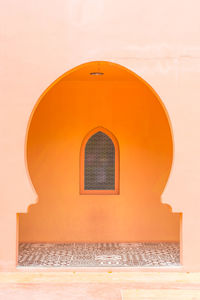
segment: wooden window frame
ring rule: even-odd
[[[83,195],[118,195],[119,193],[119,145],[117,140],[115,136],[108,130],[103,127],[97,127],[89,132],[85,137],[82,142],[80,152],[80,194]],[[115,151],[115,189],[113,190],[85,190],[84,185],[84,179],[85,159],[85,148],[88,141],[91,137],[99,131],[100,131],[107,135],[112,141],[114,145]]]

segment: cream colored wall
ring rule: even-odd
[[[9,0],[1,2],[0,18],[3,25],[0,38],[1,44],[1,71],[0,75],[1,85],[0,135],[1,149],[1,166],[0,177],[1,187],[0,218],[1,240],[4,246],[0,248],[0,264],[2,268],[15,266],[16,212],[25,212],[29,204],[34,202],[37,197],[33,191],[27,176],[24,160],[24,148],[25,134],[28,120],[34,105],[41,94],[50,83],[67,70],[86,61],[97,60],[106,60],[116,62],[130,68],[150,83],[160,96],[166,106],[170,116],[172,124],[175,146],[173,170],[167,187],[162,198],[164,202],[170,203],[174,211],[183,213],[183,229],[182,233],[183,263],[186,269],[193,270],[200,270],[200,241],[198,231],[200,224],[199,179],[200,167],[199,152],[200,148],[199,137],[200,120],[199,115],[200,47],[199,33],[200,29],[199,9],[200,4],[198,0],[188,1],[161,1],[157,0],[151,1],[143,0],[139,1],[127,0],[122,2],[109,0],[95,1],[91,0],[85,1],[63,0],[57,1],[13,1]]]

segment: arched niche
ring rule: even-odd
[[[162,240],[164,232],[164,240],[170,239],[175,240],[179,238],[179,214],[173,214],[170,207],[162,204],[160,200],[170,173],[173,157],[173,143],[171,126],[167,112],[161,100],[154,90],[142,79],[131,71],[117,64],[101,61],[96,61],[81,65],[69,71],[56,80],[42,95],[36,104],[31,115],[27,130],[26,149],[28,170],[39,199],[38,203],[29,207],[28,214],[20,215],[20,241],[71,241],[75,239],[75,241],[97,241],[100,234],[100,241],[110,241],[110,239],[124,241],[130,239],[132,229],[134,239],[149,240]],[[120,192],[115,195],[89,195],[83,199],[79,189],[80,170],[79,159],[81,144],[85,136],[91,128],[108,128],[117,137],[120,147]],[[132,219],[138,222],[141,214],[145,224],[142,229],[132,223]],[[84,226],[78,228],[74,220],[79,220]],[[100,229],[99,224],[104,224],[104,230]],[[116,231],[116,227],[121,229]]]

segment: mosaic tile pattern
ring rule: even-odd
[[[59,244],[25,243],[20,243],[19,248],[19,257],[18,264],[19,266],[40,267],[171,267],[180,265],[179,244],[177,243],[171,243],[165,242],[163,243],[69,243]]]

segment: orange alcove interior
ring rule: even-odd
[[[121,66],[110,62],[91,62],[81,65],[66,73],[53,83],[43,94],[38,101],[31,116],[27,134],[27,165],[31,180],[38,196],[38,202],[30,206],[27,213],[19,215],[19,241],[24,242],[122,242],[145,241],[179,241],[180,229],[180,214],[172,213],[171,207],[161,203],[161,196],[169,176],[173,157],[172,135],[167,115],[163,105],[158,96],[148,84],[132,72]],[[103,127],[113,133],[119,143],[120,161],[119,171],[120,175],[120,192],[116,195],[80,195],[80,150],[84,137],[92,130],[99,126]],[[90,75],[91,72],[101,72],[105,75]]]

